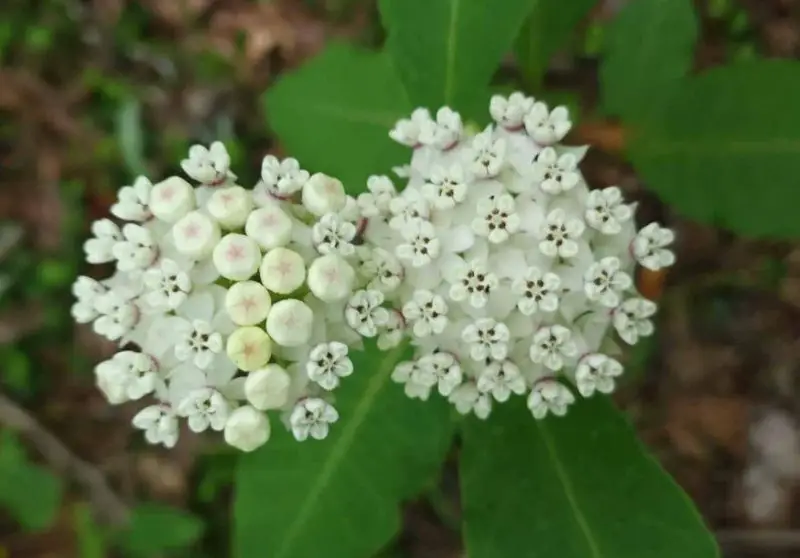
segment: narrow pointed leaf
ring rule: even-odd
[[[412,103],[434,109],[447,104],[457,110],[467,110],[484,94],[492,76],[503,58],[511,49],[512,44],[531,6],[531,0],[381,0],[379,5],[383,22],[388,32],[386,48],[395,61]]]
[[[313,172],[324,172],[343,180],[349,193],[354,194],[364,190],[366,178],[371,174],[387,173],[392,166],[407,162],[409,152],[389,139],[388,135],[397,120],[410,115],[411,107],[389,56],[361,50],[343,44],[333,43],[321,54],[295,72],[283,78],[265,94],[267,118],[289,155],[298,159],[303,167]]]
[[[461,456],[461,474],[465,537],[469,558],[494,558],[502,556],[523,556],[527,558],[716,558],[719,550],[689,499],[639,443],[632,428],[606,398],[594,398],[575,404],[566,417],[535,421],[521,402],[499,406],[488,421],[471,420],[464,426],[464,444]]]
[[[354,358],[356,371],[337,388],[335,405],[341,417],[325,440],[297,443],[273,417],[273,436],[263,448],[241,459],[236,478],[235,525],[235,558],[305,558],[315,556],[345,556],[349,558],[372,558],[397,532],[400,525],[399,505],[434,479],[443,461],[452,436],[452,426],[445,401],[423,403],[408,399],[400,386],[391,382],[390,375],[401,354],[401,350],[392,353],[371,352]]]
[[[662,115],[629,141],[632,161],[648,187],[656,191],[663,200],[687,217],[726,228],[745,235],[763,237],[800,237],[800,222],[792,202],[797,192],[796,178],[800,175],[800,110],[795,93],[800,89],[800,62],[772,60],[741,63],[712,70],[690,80],[679,90]]]

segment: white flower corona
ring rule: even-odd
[[[630,345],[652,332],[656,304],[639,296],[633,281],[637,264],[652,270],[661,270],[675,262],[672,232],[653,223],[637,232],[634,223],[635,204],[626,204],[618,187],[590,190],[579,168],[587,148],[560,145],[573,124],[565,107],[550,107],[518,92],[507,97],[493,96],[489,108],[494,124],[475,134],[462,125],[460,115],[445,107],[433,116],[427,109],[418,109],[407,119],[399,121],[389,135],[394,140],[413,149],[410,164],[396,176],[407,179],[406,185],[372,176],[358,201],[366,224],[359,227],[377,247],[359,261],[358,274],[371,278],[369,286],[385,294],[380,307],[390,307],[386,322],[377,325],[379,349],[388,350],[407,336],[415,350],[414,358],[397,366],[392,375],[409,397],[425,400],[437,391],[462,412],[486,418],[494,406],[525,393],[533,417],[563,416],[576,397],[572,387],[583,397],[612,392],[623,365],[602,351],[613,349],[616,338]],[[350,326],[368,325],[366,300],[357,300],[359,311],[349,312]],[[371,326],[360,330],[360,334],[371,335]]]
[[[132,421],[149,443],[175,447],[184,419],[192,432],[215,432],[230,445],[244,452],[253,451],[270,441],[269,412],[282,413],[283,423],[298,441],[325,438],[340,416],[332,404],[336,389],[355,373],[349,351],[362,347],[362,337],[376,337],[382,349],[399,345],[406,327],[400,312],[390,310],[406,272],[394,253],[377,247],[372,235],[382,239],[378,223],[367,233],[365,214],[376,215],[386,212],[397,193],[389,179],[372,179],[371,198],[358,201],[346,193],[340,180],[321,174],[310,176],[294,159],[263,158],[260,181],[252,189],[237,183],[225,145],[216,141],[208,147],[194,145],[181,165],[194,184],[176,175],[154,184],[144,177],[121,189],[111,211],[114,218],[95,221],[84,247],[88,263],[115,263],[114,276],[101,280],[79,276],[73,286],[72,317],[125,348],[95,367],[96,385],[111,404],[148,401]],[[426,370],[442,394],[447,394],[461,381],[460,368],[451,355],[441,355]],[[445,115],[439,135],[444,139],[454,121]]]

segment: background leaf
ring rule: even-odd
[[[165,551],[186,548],[195,543],[200,537],[204,530],[204,525],[200,519],[181,510],[156,504],[139,504],[132,512],[129,527],[120,535],[119,544],[130,555],[137,558],[151,558]]]
[[[800,88],[800,63],[774,60],[742,63],[712,70],[690,80],[678,91],[662,117],[629,141],[632,161],[647,185],[685,216],[727,228],[749,236],[800,236],[800,220],[791,201],[796,197],[800,172],[800,110],[796,93]]]
[[[411,101],[416,105],[436,110],[444,104],[463,111],[474,106],[475,100],[485,94],[488,85],[503,56],[507,54],[531,6],[531,0],[381,0],[379,5],[383,22],[388,34],[386,48],[395,61]]]
[[[367,176],[390,171],[391,166],[405,163],[409,157],[408,151],[388,138],[388,133],[398,119],[409,115],[412,109],[388,56],[359,50],[347,45],[333,43],[322,53],[297,71],[280,80],[264,97],[271,125],[280,138],[287,152],[299,160],[304,168],[333,175],[343,181],[349,193],[354,194],[365,190]]]
[[[399,353],[380,353],[372,349],[367,354],[353,355],[356,372],[336,391],[336,405],[341,417],[325,440],[298,443],[275,421],[271,441],[257,452],[242,457],[237,474],[235,510],[235,557],[240,558],[304,558],[315,556],[371,557],[394,536],[400,526],[399,503],[422,489],[438,472],[451,441],[452,427],[445,402],[432,400],[424,403],[406,398],[402,388],[389,379]]]
[[[460,469],[461,474],[466,543],[470,558],[496,558],[502,556],[541,558],[712,558],[718,556],[716,545],[688,498],[638,442],[634,432],[625,419],[606,398],[598,397],[575,404],[566,417],[535,421],[520,399],[513,404],[499,405],[489,421],[470,420],[465,425]]]
[[[563,47],[574,33],[579,23],[594,6],[598,4],[598,0],[571,0],[567,2],[560,0],[530,0],[532,9],[515,43],[514,51],[527,85],[534,95],[533,88],[538,86],[554,54]]]
[[[602,106],[606,112],[632,122],[642,121],[659,112],[692,67],[694,46],[697,39],[698,26],[692,0],[637,0],[627,4],[612,22],[606,36],[605,51],[600,70]]]

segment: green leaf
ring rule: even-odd
[[[141,504],[133,509],[129,525],[125,531],[120,533],[119,544],[128,554],[134,557],[150,558],[168,550],[184,549],[194,544],[203,534],[204,526],[201,520],[197,517],[181,510],[157,504]]]
[[[80,558],[103,558],[107,556],[107,550],[103,534],[99,527],[95,522],[88,505],[82,503],[75,506],[72,513],[73,526],[77,545]]]
[[[403,353],[402,347],[390,353],[380,353],[375,350],[353,355],[355,373],[344,381],[337,391],[335,404],[340,416],[325,440],[297,443],[274,418],[272,438],[263,448],[241,458],[236,480],[235,521],[235,558],[305,558],[313,556],[340,556],[350,558],[371,558],[397,533],[400,523],[399,504],[424,488],[438,472],[450,443],[453,428],[446,403],[442,400],[423,403],[406,397],[401,386],[390,381],[391,372]]]
[[[530,88],[538,87],[552,57],[570,39],[579,23],[598,2],[598,0],[571,0],[567,2],[560,0],[530,0],[533,7],[515,43],[514,51],[527,85]]]
[[[386,49],[393,56],[410,98],[415,105],[436,109],[446,104],[460,111],[473,106],[476,99],[484,94],[493,74],[509,49],[531,7],[531,0],[380,0],[380,11],[387,34]]]
[[[129,173],[135,176],[147,174],[147,168],[144,159],[144,145],[142,125],[141,104],[138,99],[131,97],[124,101],[117,111],[116,120],[117,136],[123,159]]]
[[[612,23],[607,33],[605,53],[600,70],[602,105],[606,112],[632,122],[639,122],[657,114],[680,84],[692,66],[694,46],[697,38],[698,26],[692,0],[638,0],[627,4]]]
[[[800,90],[800,64],[793,61],[772,60],[745,62],[712,70],[688,81],[678,92],[663,115],[630,140],[630,155],[637,170],[650,188],[687,217],[726,228],[748,236],[800,237],[800,221],[792,202],[797,193],[796,177],[800,175],[800,111],[795,92]]]
[[[291,156],[296,157],[304,168],[333,175],[343,181],[349,193],[355,194],[365,190],[365,181],[369,175],[388,171],[392,166],[404,163],[410,156],[407,150],[389,139],[388,134],[397,120],[410,114],[412,108],[388,56],[359,50],[343,44],[332,44],[322,53],[296,72],[281,80],[265,94],[267,114],[270,124]]]
[[[63,488],[59,478],[35,464],[28,462],[23,449],[16,437],[8,432],[0,434],[0,506],[8,512],[27,530],[38,531],[48,528],[55,519],[59,509]]]
[[[460,463],[466,545],[470,558],[493,558],[509,556],[532,558],[711,558],[719,556],[716,544],[689,499],[642,446],[624,416],[605,397],[596,397],[575,404],[564,418],[549,417],[542,421],[534,420],[520,399],[513,404],[500,405],[489,421],[468,420],[464,428],[464,443]]]

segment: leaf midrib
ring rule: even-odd
[[[446,52],[445,83],[444,100],[446,105],[453,104],[453,86],[455,79],[455,63],[457,44],[457,35],[456,31],[459,16],[460,0],[450,0],[450,15],[448,33],[448,38]]]
[[[323,492],[356,438],[356,434],[373,406],[378,393],[388,381],[395,364],[405,349],[405,345],[401,345],[386,355],[383,365],[369,382],[365,391],[353,412],[350,420],[341,432],[341,436],[328,455],[328,459],[324,463],[316,481],[311,485],[295,519],[288,527],[282,544],[271,558],[282,558],[288,556],[294,542],[302,532],[311,515],[316,501]]]

